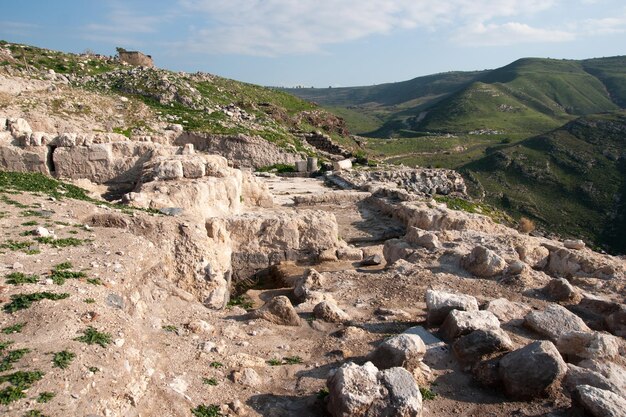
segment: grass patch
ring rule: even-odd
[[[63,369],[67,368],[75,357],[76,355],[72,352],[64,350],[54,354],[52,361],[55,367]]]
[[[41,392],[37,398],[37,402],[40,403],[46,403],[53,399],[56,395],[55,393],[46,391],[45,392]]]
[[[5,195],[1,194],[0,197],[0,201],[4,202],[6,204],[14,206],[20,208],[25,209],[29,207],[28,205],[25,205],[9,198]]]
[[[279,366],[283,364],[283,361],[278,359],[271,359],[266,362],[271,366]]]
[[[11,295],[11,302],[4,305],[4,311],[8,313],[12,313],[16,311],[26,309],[30,307],[33,302],[39,301],[44,299],[53,300],[59,300],[64,299],[69,297],[69,293],[52,293],[45,291],[47,292],[42,292],[26,294],[19,294]]]
[[[218,384],[218,382],[216,378],[205,378],[207,377],[203,378],[202,379],[203,384],[213,386],[217,386]]]
[[[191,410],[193,417],[216,417],[223,416],[220,410],[220,407],[216,405],[200,405],[195,408]]]
[[[27,249],[31,246],[31,242],[24,241],[20,242],[12,240],[8,240],[0,246],[0,248],[3,248],[8,249],[12,251],[15,251]]]
[[[20,272],[14,272],[6,276],[6,283],[13,285],[34,284],[39,282],[39,277],[35,275],[26,275]]]
[[[90,345],[96,344],[104,348],[112,342],[112,336],[108,333],[104,332],[100,332],[92,326],[90,326],[83,331],[83,335],[73,339]]]
[[[72,237],[66,238],[58,238],[58,239],[51,237],[38,237],[34,239],[41,244],[47,244],[52,246],[56,248],[70,247],[70,246],[74,247],[82,245],[84,241],[80,239]]]
[[[290,365],[299,364],[303,363],[303,359],[301,357],[297,356],[290,356],[292,357],[287,357],[283,358],[286,364]]]
[[[1,353],[9,346],[15,342],[11,341],[0,341],[0,353]]]
[[[484,203],[477,203],[466,200],[460,198],[435,195],[434,200],[441,203],[445,203],[449,209],[463,211],[470,213],[482,214],[489,217],[497,223],[509,225],[515,225],[515,220],[504,212]]]
[[[88,278],[87,281],[88,284],[95,285],[104,285],[104,283],[98,278]]]
[[[165,325],[161,328],[167,332],[171,332],[175,333],[178,331],[178,327],[174,325]]]
[[[34,383],[42,379],[44,375],[44,373],[40,371],[17,371],[11,374],[0,376],[0,383],[4,383],[7,382],[11,384],[16,387],[23,388],[23,389],[29,387]]]
[[[20,399],[25,398],[26,395],[23,390],[14,386],[10,386],[0,390],[0,404],[4,405],[8,405]]]
[[[28,221],[21,224],[23,226],[37,226],[38,224],[38,222],[34,220],[30,220],[32,221]]]
[[[433,392],[430,388],[424,387],[420,387],[419,389],[423,399],[426,401],[435,399],[437,396],[437,394]]]
[[[220,362],[215,361],[211,362],[209,366],[212,368],[218,369],[224,367],[224,365]]]
[[[26,348],[21,348],[23,349],[18,349],[10,351],[8,353],[0,362],[0,372],[3,372],[12,369],[12,364],[19,361],[23,356],[30,352],[30,349]],[[1,382],[4,377],[0,377]]]
[[[82,301],[88,304],[94,304],[96,302],[95,299],[91,298],[87,298]]]
[[[20,333],[25,325],[27,324],[25,323],[18,323],[13,325],[6,327],[1,330],[2,333],[7,334]]]
[[[247,310],[253,308],[253,304],[251,300],[245,296],[241,295],[240,296],[234,297],[230,299],[227,305],[227,307],[231,307],[238,306]]]
[[[283,164],[278,163],[269,166],[263,167],[257,169],[258,172],[271,172],[284,173],[295,172],[295,168],[293,165]]]
[[[50,275],[50,277],[56,285],[63,285],[67,279],[76,279],[85,278],[86,274],[83,272],[69,271],[74,266],[69,262],[64,262],[55,266]]]
[[[42,411],[36,410],[29,410],[22,416],[25,417],[48,417],[41,412]]]

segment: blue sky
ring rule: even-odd
[[[152,56],[159,67],[185,71],[204,71],[235,79],[264,85],[347,86],[399,81],[438,72],[495,68],[527,56],[576,59],[626,54],[626,3],[622,0],[164,0],[102,0],[96,1],[0,0],[3,12],[0,22],[0,39],[72,52],[81,52],[87,49],[113,56],[116,46],[144,51]]]

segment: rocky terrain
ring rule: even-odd
[[[134,96],[119,95],[111,81],[109,94],[53,79],[41,79],[13,69],[0,78],[0,222],[3,234],[0,251],[0,413],[9,416],[380,416],[623,416],[626,409],[626,345],[626,260],[592,251],[580,240],[559,241],[524,233],[500,222],[504,217],[481,206],[460,204],[468,194],[463,178],[451,170],[369,168],[342,161],[334,171],[289,177],[253,170],[263,165],[290,164],[308,156],[260,139],[214,133],[168,119]],[[129,136],[112,131],[132,118],[135,124],[145,120],[151,131],[134,130]],[[196,104],[178,102],[175,94],[164,102],[193,108]],[[148,70],[129,68],[131,74]]]

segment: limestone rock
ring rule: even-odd
[[[439,330],[444,339],[451,341],[459,337],[470,333],[476,330],[496,330],[500,328],[500,323],[497,317],[492,313],[488,311],[470,311],[452,310],[448,315]]]
[[[599,372],[584,368],[571,364],[567,364],[568,370],[566,375],[563,381],[563,385],[569,392],[573,393],[579,385],[587,385],[601,389],[608,390],[618,394],[621,392],[620,387]]]
[[[363,258],[363,254],[362,250],[357,248],[351,247],[345,247],[337,249],[337,257],[339,260],[356,261],[361,261]]]
[[[292,326],[299,326],[301,323],[300,319],[288,298],[284,296],[277,296],[272,299],[262,307],[250,313],[252,318],[261,318],[276,324]]]
[[[551,297],[554,301],[575,301],[580,299],[580,293],[570,282],[563,278],[557,278],[551,280],[543,289],[544,292]]]
[[[544,395],[559,383],[566,373],[567,367],[556,348],[550,341],[537,341],[504,356],[500,361],[499,374],[502,379],[506,393],[513,398],[530,399]]]
[[[507,275],[518,275],[522,274],[527,268],[527,266],[524,262],[517,260],[519,261],[515,261],[508,265],[506,272]]]
[[[351,170],[352,168],[352,161],[348,159],[344,159],[346,160],[337,161],[333,161],[333,171],[340,171]]]
[[[170,180],[183,178],[184,174],[182,161],[177,160],[166,160],[156,164],[153,171],[154,178],[160,180]]]
[[[329,392],[327,409],[333,417],[373,417],[377,416],[400,417],[420,417],[422,410],[422,398],[418,387],[410,373],[402,368],[392,368],[380,372],[370,361],[362,366],[351,363],[344,364],[327,381]]]
[[[418,367],[426,352],[426,347],[421,338],[417,335],[404,333],[393,337],[382,342],[367,358],[380,369],[386,369],[396,367],[402,367],[411,371]]]
[[[524,322],[525,326],[555,342],[564,334],[572,331],[589,332],[590,330],[581,318],[560,305],[554,304],[550,304],[543,312],[539,311],[533,311],[526,315]]]
[[[610,332],[617,336],[620,336],[626,338],[626,306],[622,305],[618,310],[610,314],[605,317],[605,322],[607,327]]]
[[[199,334],[208,334],[213,333],[214,329],[214,326],[203,320],[197,319],[199,320],[194,320],[189,323],[187,327],[194,333]]]
[[[316,318],[329,322],[338,323],[343,323],[350,320],[350,316],[344,311],[337,306],[334,302],[328,301],[322,301],[314,307],[313,313]]]
[[[471,253],[464,257],[461,262],[464,269],[479,277],[489,278],[501,274],[507,266],[505,260],[491,250],[482,246],[478,246],[473,249]]]
[[[478,303],[475,297],[466,295],[456,294],[433,290],[428,290],[425,296],[427,308],[427,320],[429,324],[438,324],[442,323],[449,313],[453,310],[474,311],[478,311]]]
[[[262,383],[262,379],[254,369],[250,368],[244,368],[238,371],[234,371],[231,375],[233,382],[246,386],[251,387],[259,387]]]
[[[506,323],[512,320],[522,320],[526,314],[530,312],[531,308],[523,303],[516,302],[512,302],[504,298],[500,298],[492,300],[487,303],[486,310],[492,312],[501,322]]]
[[[528,264],[533,268],[538,269],[542,269],[547,266],[550,253],[548,249],[542,246],[526,245],[521,245],[515,248],[521,260]]]
[[[500,329],[478,329],[462,337],[455,341],[452,347],[455,355],[461,362],[470,363],[474,363],[478,361],[484,356],[498,352],[509,351],[513,349],[513,344],[507,333]]]
[[[561,334],[556,344],[557,348],[561,354],[565,357],[576,360],[585,359],[610,359],[619,356],[619,343],[616,337],[614,336],[598,332],[587,332],[573,331]]]
[[[364,258],[361,262],[361,266],[376,266],[382,264],[383,260],[383,257],[379,254],[374,254]]]
[[[323,289],[326,283],[326,279],[325,276],[314,269],[311,268],[306,270],[304,274],[296,281],[294,288],[294,294],[297,299],[305,301],[311,293],[311,292]]]
[[[580,240],[565,240],[563,243],[564,247],[568,249],[580,250],[585,248],[585,244],[584,241]]]
[[[577,387],[577,393],[576,397],[579,403],[594,417],[624,417],[626,408],[626,399],[610,391],[597,388],[587,385],[581,385]]]
[[[618,392],[626,392],[626,368],[614,362],[594,360],[583,360],[577,366],[597,372],[605,377],[618,387]]]
[[[429,250],[435,250],[441,247],[439,240],[436,234],[427,231],[421,230],[415,227],[409,227],[408,231],[405,237],[406,241],[425,248]]]

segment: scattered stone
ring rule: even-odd
[[[272,299],[262,307],[251,312],[250,315],[253,318],[260,318],[279,325],[298,326],[302,323],[289,299],[284,296],[277,296]]]
[[[517,260],[519,261],[515,261],[508,265],[506,272],[507,275],[519,275],[523,273],[526,268],[526,264],[524,262]]]
[[[427,346],[435,345],[439,345],[444,343],[443,341],[421,326],[414,326],[404,331],[403,334],[415,335],[419,337],[423,342]]]
[[[513,344],[507,333],[500,329],[478,329],[458,339],[453,345],[453,351],[459,360],[466,363],[474,363],[479,361],[485,356],[498,352],[509,351],[513,349]]]
[[[605,317],[605,322],[608,330],[615,335],[621,337],[626,338],[626,306],[622,304],[618,310],[606,316]]]
[[[333,161],[333,171],[337,171],[350,170],[352,169],[352,161],[348,159],[344,159],[346,160],[337,161]],[[305,163],[305,168],[306,166],[306,161]]]
[[[524,399],[530,399],[546,395],[559,383],[566,373],[567,367],[553,343],[546,341],[537,341],[522,348],[507,354],[499,362],[499,374],[503,382],[506,393],[513,398]]]
[[[178,216],[182,215],[184,210],[182,208],[174,207],[164,207],[159,209],[159,213],[169,216]]]
[[[392,368],[380,372],[370,361],[361,366],[351,363],[344,364],[328,379],[327,384],[329,391],[327,409],[333,417],[371,417],[376,416],[399,417],[420,417],[422,410],[422,398],[418,386],[409,372],[402,368]]]
[[[563,243],[564,247],[568,249],[579,250],[584,249],[585,245],[584,241],[580,240],[565,240]]]
[[[616,363],[607,361],[589,360],[584,360],[577,364],[579,366],[599,373],[609,380],[619,388],[618,392],[626,392],[626,368]]]
[[[501,274],[507,266],[506,261],[494,252],[493,251],[482,246],[478,246],[473,249],[471,253],[467,255],[462,259],[461,263],[464,269],[473,274],[479,277],[489,278]]]
[[[124,309],[124,301],[122,297],[116,294],[109,294],[106,299],[106,302],[108,306],[119,309]]]
[[[44,227],[38,227],[34,230],[33,234],[36,236],[43,237],[50,237],[54,234],[53,233]]]
[[[335,248],[329,248],[320,252],[318,256],[318,260],[321,262],[335,262],[338,260],[337,256],[337,252]]]
[[[576,315],[565,308],[557,304],[550,304],[543,312],[539,311],[533,311],[526,315],[524,321],[524,325],[530,329],[546,337],[556,343],[560,336],[571,331],[587,332],[591,331],[581,318]]]
[[[579,301],[581,297],[579,292],[570,282],[563,278],[557,278],[551,280],[543,289],[544,292],[551,297],[554,301]]]
[[[501,386],[501,378],[499,372],[499,364],[500,358],[496,357],[478,362],[471,367],[471,371],[472,375],[477,382],[483,386],[491,388],[496,388]]]
[[[478,311],[478,303],[475,297],[466,295],[456,294],[433,290],[428,290],[425,296],[427,308],[427,320],[429,324],[434,325],[442,323],[450,312],[453,310],[474,311]]]
[[[602,389],[611,391],[617,394],[621,392],[619,387],[603,375],[598,372],[588,369],[580,367],[570,363],[571,364],[567,364],[568,370],[566,375],[563,381],[563,385],[569,392],[573,393],[579,385],[587,385]]]
[[[250,368],[244,368],[239,371],[234,371],[231,375],[233,382],[246,386],[251,387],[259,387],[262,383],[262,379],[254,369]]]
[[[300,300],[304,301],[310,296],[312,292],[323,289],[326,283],[326,277],[314,269],[311,268],[306,270],[304,274],[295,282],[294,291],[294,295]]]
[[[513,320],[522,320],[531,311],[530,307],[522,303],[512,302],[505,298],[493,299],[487,303],[486,310],[492,312],[502,323],[507,323]]]
[[[327,322],[338,323],[342,323],[346,322],[350,320],[350,316],[344,311],[337,306],[334,302],[330,301],[322,301],[314,307],[313,313],[316,318],[323,320]]]
[[[500,323],[497,317],[492,313],[488,311],[470,311],[452,310],[448,315],[439,330],[444,339],[451,341],[459,337],[470,333],[476,330],[496,330],[500,328]]]
[[[618,339],[614,336],[598,332],[587,332],[573,331],[567,333],[561,334],[556,344],[557,348],[562,355],[572,361],[578,361],[582,359],[610,359],[619,356],[619,344]]]
[[[364,258],[361,262],[361,266],[376,266],[382,264],[383,260],[383,257],[379,254],[374,254]]]
[[[418,367],[426,352],[426,346],[419,336],[412,334],[403,333],[383,341],[375,350],[368,355],[368,360],[380,369],[387,369],[395,367],[402,367],[411,371]]]
[[[214,326],[203,320],[198,319],[198,320],[191,321],[188,325],[189,330],[196,334],[209,334],[213,333],[214,330]]]
[[[626,399],[610,391],[601,389],[587,385],[581,385],[577,387],[575,398],[593,417],[624,417],[626,408]]]
[[[436,234],[426,231],[420,229],[415,227],[409,227],[409,228],[405,237],[406,242],[412,243],[418,246],[423,247],[427,249],[432,251],[440,248],[441,244]]]
[[[361,261],[363,258],[363,253],[361,249],[350,247],[345,247],[337,249],[337,257],[339,260],[354,261]]]

